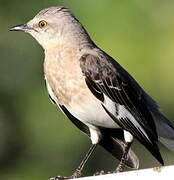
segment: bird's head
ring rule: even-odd
[[[40,11],[34,18],[25,24],[15,26],[10,29],[12,31],[22,31],[30,34],[42,45],[44,49],[46,49],[50,47],[59,45],[65,43],[63,42],[70,43],[76,43],[83,40],[84,39],[89,39],[87,34],[86,32],[82,26],[74,16],[67,8],[63,7],[51,7]]]

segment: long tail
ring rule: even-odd
[[[102,135],[102,139],[99,144],[106,150],[112,154],[115,157],[119,160],[121,161],[122,156],[124,152],[126,144],[125,143],[123,132],[123,130],[121,129],[114,129],[112,134],[110,131],[112,131],[110,128],[109,132],[107,132],[108,130],[106,129],[102,129],[104,130],[101,130],[103,137]],[[139,167],[139,160],[137,156],[131,148],[130,147],[127,157],[127,159],[125,163],[126,166],[133,169],[138,169]]]
[[[154,112],[156,113],[153,113],[156,126],[158,135],[159,137],[159,141],[164,145],[170,150],[174,152],[174,124],[166,118],[163,114],[159,112]]]

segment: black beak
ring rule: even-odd
[[[24,31],[25,32],[29,30],[33,30],[34,29],[28,26],[26,25],[28,24],[20,24],[22,25],[17,25],[10,28],[10,31]]]

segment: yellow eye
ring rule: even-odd
[[[47,22],[43,20],[39,22],[38,25],[40,28],[45,28],[47,26]]]

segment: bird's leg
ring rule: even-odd
[[[125,164],[126,159],[127,161],[127,156],[131,145],[132,143],[131,142],[127,142],[125,145],[124,153],[123,154],[120,162],[118,166],[117,167],[115,172],[122,172],[124,170]]]
[[[78,167],[75,171],[72,176],[68,177],[57,176],[53,178],[50,178],[50,180],[61,180],[70,179],[77,178],[81,177],[82,173],[82,171],[86,163],[91,155],[95,149],[97,145],[98,144],[92,144],[90,148],[83,159]]]
[[[110,171],[106,173],[103,172],[105,171],[98,172],[94,174],[94,176],[99,175],[108,174],[122,172],[124,170],[125,164],[126,159],[127,161],[127,156],[131,145],[132,143],[131,142],[127,142],[125,145],[125,148],[123,154],[121,158],[121,160],[115,171]]]
[[[81,176],[83,168],[84,168],[84,166],[93,152],[95,149],[97,145],[98,144],[92,144],[90,148],[86,154],[84,158],[78,167],[75,171],[72,176],[72,178],[77,178]]]

